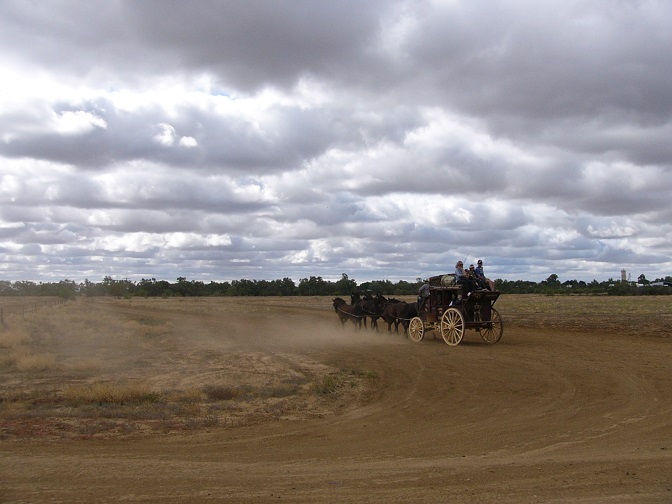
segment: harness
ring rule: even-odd
[[[351,317],[359,318],[363,318],[366,316],[364,315],[359,315],[352,313],[348,311],[342,310],[339,306],[337,309],[338,312],[343,313]],[[350,305],[348,306],[352,306],[354,305]]]

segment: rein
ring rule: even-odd
[[[340,307],[336,309],[338,310],[338,311],[347,315],[351,317],[359,318],[363,318],[366,316],[361,315],[357,315],[344,310],[343,311]],[[352,305],[347,305],[350,306],[354,306]]]
[[[371,316],[376,316],[381,317],[382,315],[382,313],[378,314],[379,313],[369,311],[363,308],[362,309],[362,310],[366,315]]]

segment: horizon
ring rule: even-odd
[[[328,278],[320,275],[311,274],[300,278],[287,277],[265,278],[252,278],[244,277],[227,279],[201,278],[193,278],[183,275],[179,275],[172,279],[142,276],[135,278],[128,276],[102,275],[98,281],[89,276],[79,279],[71,278],[49,279],[51,280],[42,279],[38,280],[30,279],[10,280],[0,277],[0,281],[15,283],[21,282],[44,283],[57,283],[61,281],[68,281],[81,284],[87,281],[94,283],[101,283],[108,276],[115,281],[128,281],[136,283],[146,280],[166,281],[170,283],[175,282],[180,278],[184,278],[188,281],[224,283],[244,280],[258,282],[270,282],[282,280],[288,278],[298,285],[302,279],[319,278],[332,283],[341,280],[342,276]],[[377,281],[396,283],[401,282],[416,283],[417,279],[452,273],[452,270],[441,273],[436,273],[411,277],[389,278],[380,278],[361,280],[353,277],[348,274],[348,278],[355,281],[359,285]],[[620,272],[618,277],[614,276],[602,279],[594,278],[589,279],[573,278],[564,278],[558,274],[558,280],[562,283],[568,281],[573,281],[589,283],[595,281],[601,283],[609,281],[620,282],[621,278]],[[544,278],[539,279],[517,278],[504,278],[487,275],[493,280],[501,280],[511,282],[519,281],[540,283],[557,273],[550,273]],[[627,273],[626,282],[636,283],[639,276],[643,273],[648,282],[657,279],[664,279],[672,275],[648,275],[643,272],[637,275]]]

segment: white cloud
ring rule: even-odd
[[[171,146],[175,143],[176,139],[176,135],[174,127],[168,124],[164,123],[160,123],[157,127],[158,131],[153,137],[156,142],[165,147]]]
[[[195,138],[188,136],[184,136],[180,138],[179,142],[178,142],[180,146],[187,147],[195,147],[199,144]]]
[[[65,111],[55,118],[54,130],[58,133],[67,134],[79,134],[87,132],[96,127],[104,129],[107,127],[107,123],[102,117],[83,111]]]

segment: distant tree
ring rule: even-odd
[[[15,282],[13,286],[14,290],[20,295],[34,296],[45,295],[52,295],[51,291],[53,291],[53,284],[46,284],[40,283],[39,285],[34,282],[28,281],[22,281],[18,282]]]
[[[232,281],[232,288],[235,288],[238,296],[254,296],[259,295],[258,284],[253,280],[243,279],[236,281]]]
[[[634,286],[627,282],[614,282],[607,290],[607,294],[611,296],[629,296],[638,294],[638,287]]]
[[[374,294],[389,295],[394,292],[394,285],[388,280],[375,280],[377,281],[366,282],[360,285],[360,290],[365,291],[369,291]]]
[[[279,294],[283,296],[292,296],[297,294],[298,292],[297,288],[294,282],[291,278],[285,277],[280,283]]]
[[[400,279],[395,286],[393,292],[394,295],[410,295],[417,294],[419,288],[422,284],[422,282],[409,283]]]
[[[175,284],[172,286],[172,290],[179,296],[186,296],[190,295],[191,288],[190,284],[185,277],[178,277]]]
[[[15,289],[13,284],[9,281],[0,281],[0,296],[11,296],[20,294],[15,290]]]
[[[357,288],[357,284],[354,279],[350,279],[346,273],[342,273],[341,279],[335,283],[334,288],[334,294],[341,295],[349,295],[353,293]]]
[[[103,289],[106,295],[113,296],[119,298],[126,295],[128,291],[128,281],[122,281],[114,280],[111,276],[106,276],[103,280]]]
[[[89,279],[85,279],[84,282],[79,285],[79,291],[81,295],[89,297],[106,295],[105,294],[102,284],[98,283],[91,282]]]
[[[77,293],[78,287],[75,281],[66,280],[59,281],[58,285],[57,294],[60,298],[69,300],[75,298]]]
[[[558,287],[561,285],[557,274],[551,274],[543,283],[548,286],[551,287]]]
[[[317,296],[332,295],[334,290],[331,285],[320,276],[316,277],[312,276],[309,278],[300,279],[298,289],[299,295],[306,296]]]

